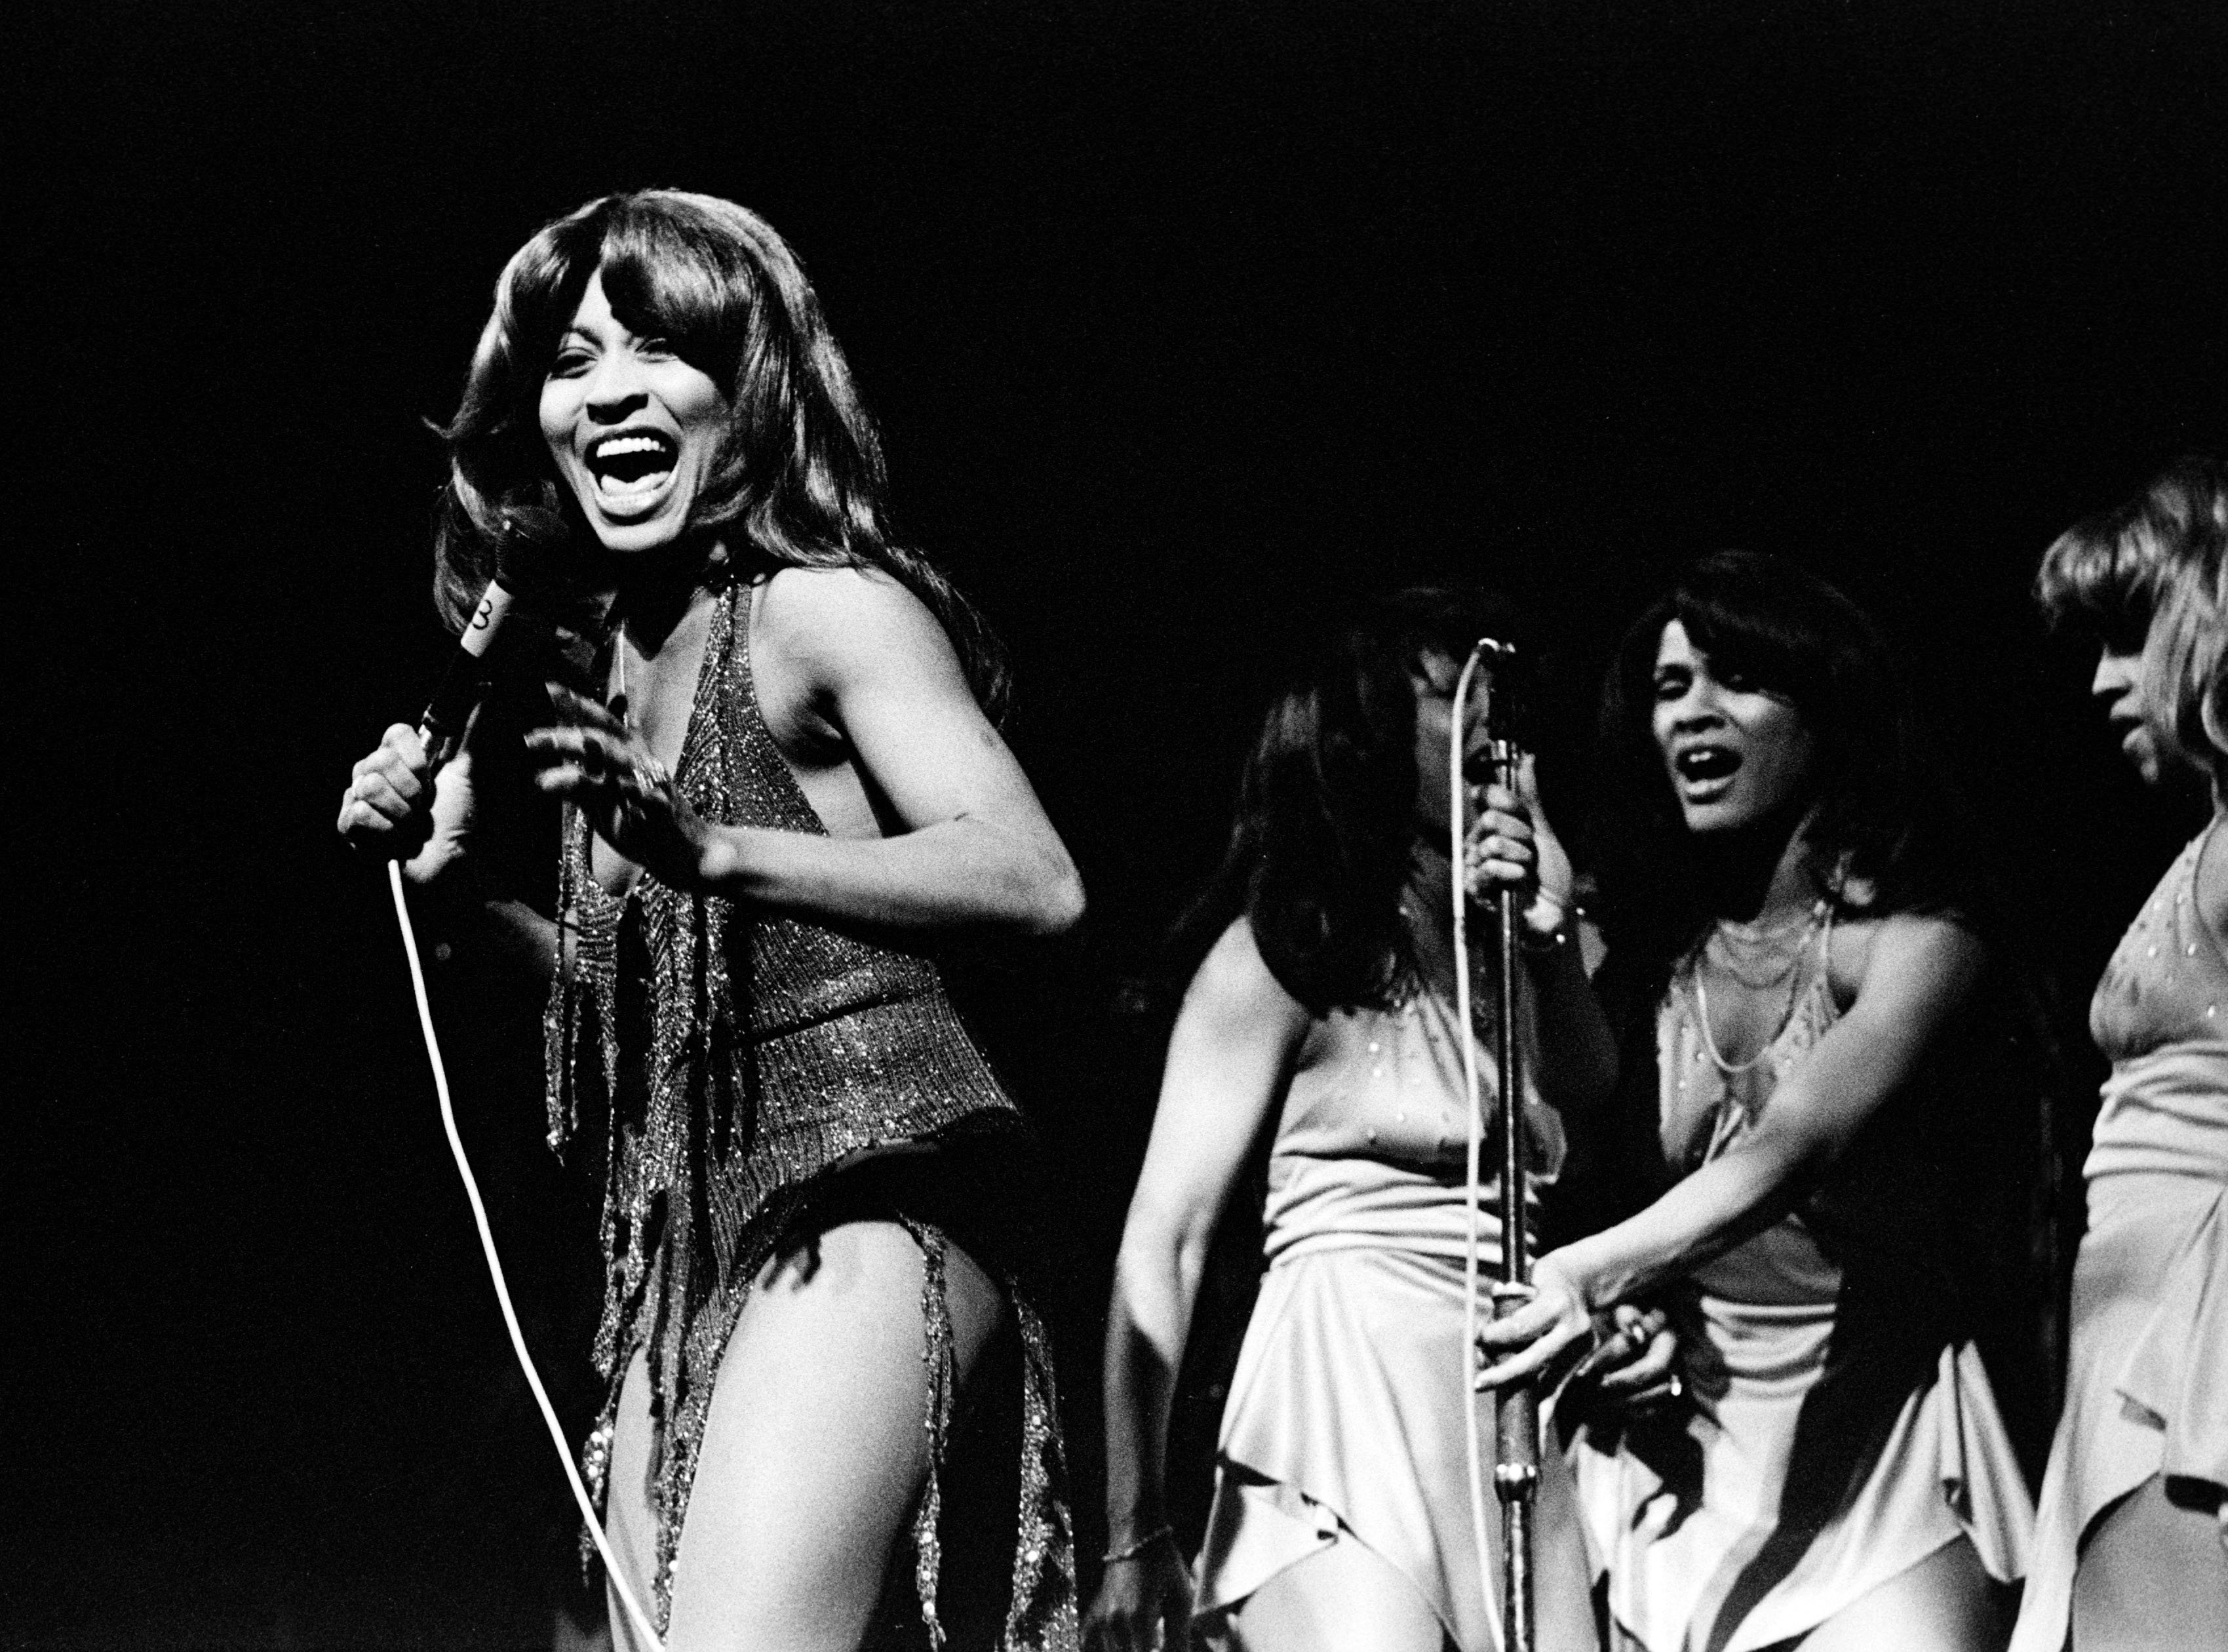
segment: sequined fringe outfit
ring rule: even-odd
[[[848,932],[668,887],[645,874],[627,897],[613,897],[591,874],[586,823],[571,809],[563,824],[560,905],[573,919],[544,1021],[550,1143],[560,1149],[579,1128],[582,1045],[597,1056],[588,1073],[611,1104],[602,1238],[607,1289],[592,1354],[611,1395],[583,1457],[600,1502],[620,1382],[636,1348],[646,1353],[657,1439],[649,1495],[657,1529],[654,1615],[664,1633],[684,1518],[718,1368],[756,1273],[840,1165],[889,1145],[1021,1134],[1021,1117],[960,1023],[931,961]],[[732,583],[719,594],[675,785],[707,820],[816,834],[825,831],[774,744],[755,699],[747,647],[751,587]],[[1008,1277],[1023,1348],[1023,1392],[1020,1522],[1004,1648],[1062,1652],[1077,1645],[1074,1568],[1052,1364],[1042,1322]],[[923,1249],[929,1470],[913,1525],[921,1612],[932,1647],[944,1644],[937,1610],[940,1477],[955,1387],[942,1230],[898,1210],[895,1213]]]

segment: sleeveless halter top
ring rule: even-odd
[[[2090,1029],[2098,1050],[2112,1061],[2084,1174],[2091,1180],[2124,1171],[2181,1174],[2228,1181],[2228,1111],[2219,1099],[2228,1090],[2228,956],[2199,908],[2196,894],[2199,864],[2218,829],[2217,820],[2185,847],[2119,944],[2091,1001]]]
[[[1780,1025],[1751,1057],[1738,1064],[1716,1060],[1697,993],[1700,948],[1677,966],[1658,1016],[1659,1135],[1665,1162],[1681,1177],[1724,1153],[1757,1124],[1778,1085],[1800,1065],[1839,1017],[1829,984],[1833,913],[1821,902],[1791,964],[1787,1007]],[[1840,1284],[1840,1265],[1821,1246],[1809,1220],[1817,1213],[1812,1208],[1794,1213],[1695,1271],[1694,1280],[1708,1294],[1770,1300],[1831,1302]]]
[[[815,1183],[854,1156],[982,1128],[1020,1130],[1020,1116],[963,1026],[928,958],[816,921],[668,887],[645,871],[627,896],[611,895],[592,874],[587,823],[569,807],[561,827],[560,904],[574,925],[545,1015],[545,1060],[550,1143],[560,1149],[578,1127],[580,1047],[593,1047],[610,1119],[602,1237],[606,1296],[592,1353],[600,1373],[615,1383],[635,1348],[646,1345],[662,1440],[660,1477],[683,1502],[717,1367],[750,1281]],[[731,584],[717,599],[674,785],[708,822],[823,835],[825,829],[778,750],[756,701],[748,652],[749,598]]]
[[[1789,1214],[1693,1271],[1691,1278],[1706,1297],[1747,1303],[1828,1305],[1841,1296],[1853,1271],[1901,1293],[1911,1325],[1930,1336],[1962,1323],[1982,1281],[1981,1231],[1965,1232],[1985,1204],[1965,1179],[1989,1174],[1972,1156],[2002,1149],[1997,1137],[1960,1136],[1968,1121],[1994,1117],[1977,1100],[1988,1076],[1981,1066],[1994,1050],[1975,1014],[1943,1030],[1897,1092],[1885,1098]],[[1822,906],[1795,964],[1785,1016],[1775,1034],[1747,1061],[1720,1063],[1706,1035],[1695,982],[1700,951],[1680,960],[1657,1013],[1657,1149],[1674,1180],[1732,1149],[1770,1110],[1775,1095],[1841,1017],[1830,984],[1834,914]]]

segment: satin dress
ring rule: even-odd
[[[2085,1167],[2088,1223],[2074,1265],[2067,1390],[2041,1493],[2035,1563],[2013,1642],[2014,1652],[2059,1652],[2065,1642],[2079,1543],[2099,1514],[2154,1476],[2187,1478],[2228,1489],[2228,960],[2196,900],[2197,868],[2215,829],[2210,825],[2177,859],[2121,942],[2091,1002],[2091,1036],[2112,1062]]]
[[[1821,1195],[1695,1271],[1678,1310],[1691,1408],[1582,1435],[1572,1451],[1580,1508],[1621,1642],[1659,1652],[1749,1652],[1811,1630],[1868,1591],[1961,1536],[1969,1539],[1990,1577],[2008,1582],[2025,1572],[2033,1519],[2029,1496],[1976,1348],[1956,1332],[1953,1286],[1924,1242],[1940,1194],[1929,1192],[1911,1118],[1892,1101],[1839,1164]],[[1657,1136],[1669,1172],[1687,1175],[1739,1142],[1838,1018],[1827,966],[1833,925],[1823,919],[1796,964],[1786,1021],[1757,1059],[1729,1073],[1711,1056],[1687,968],[1676,973],[1656,1015]]]
[[[1195,1626],[1210,1645],[1220,1643],[1228,1613],[1280,1572],[1339,1541],[1359,1542],[1399,1572],[1463,1652],[1489,1652],[1497,1645],[1497,1608],[1476,1560],[1465,1453],[1464,1258],[1469,1234],[1465,1194],[1468,1128],[1460,1027],[1445,999],[1425,990],[1395,1010],[1341,1010],[1315,1022],[1304,1038],[1279,1116],[1269,1166],[1263,1282],[1245,1335],[1220,1426],[1214,1495],[1200,1564]],[[1536,1169],[1527,1189],[1533,1201],[1562,1162],[1564,1137],[1558,1115],[1530,1095],[1526,1115]],[[1484,1289],[1499,1258],[1501,1189],[1488,1181],[1481,1197],[1481,1321],[1491,1318]],[[1499,1103],[1491,1055],[1478,1057],[1488,1115]],[[1481,1424],[1489,1477],[1492,1431],[1489,1409]]]

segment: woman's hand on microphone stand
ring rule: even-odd
[[[1486,901],[1504,887],[1515,895],[1525,927],[1535,943],[1551,945],[1567,923],[1574,880],[1572,861],[1542,811],[1538,791],[1534,757],[1527,753],[1521,759],[1514,791],[1496,783],[1475,789],[1479,810],[1465,838],[1465,874],[1472,900]]]

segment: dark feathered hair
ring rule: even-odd
[[[1511,611],[1503,602],[1476,593],[1417,588],[1372,602],[1314,649],[1275,696],[1244,767],[1230,841],[1220,867],[1180,927],[1187,952],[1199,952],[1239,915],[1249,918],[1264,962],[1285,990],[1318,1015],[1335,1008],[1389,1005],[1414,966],[1399,905],[1417,840],[1414,669],[1431,656],[1460,663],[1481,634],[1510,641]]]
[[[508,545],[507,565],[576,593],[593,555],[593,536],[555,471],[539,428],[539,401],[544,379],[591,277],[599,272],[614,314],[633,333],[657,336],[720,386],[733,408],[730,426],[689,522],[693,532],[724,532],[733,552],[780,566],[878,567],[919,597],[944,626],[986,710],[999,715],[1008,695],[1003,656],[975,610],[925,556],[894,538],[887,518],[886,472],[879,439],[797,257],[769,225],[739,205],[703,195],[651,190],[603,197],[545,227],[507,263],[455,417],[443,431],[452,464],[437,520],[435,599],[452,628],[460,630]]]
[[[1981,893],[1961,815],[1936,764],[1920,743],[1906,679],[1868,617],[1835,588],[1791,563],[1763,554],[1728,550],[1695,561],[1627,632],[1604,682],[1600,718],[1605,806],[1591,836],[1604,924],[1613,947],[1632,948],[1661,967],[1684,951],[1706,922],[1692,836],[1686,829],[1652,728],[1655,663],[1663,629],[1675,619],[1716,670],[1733,670],[1794,704],[1815,738],[1815,809],[1806,832],[1822,864],[1840,873],[1825,894],[1870,913],[1951,910],[1969,924],[1981,920]]]

